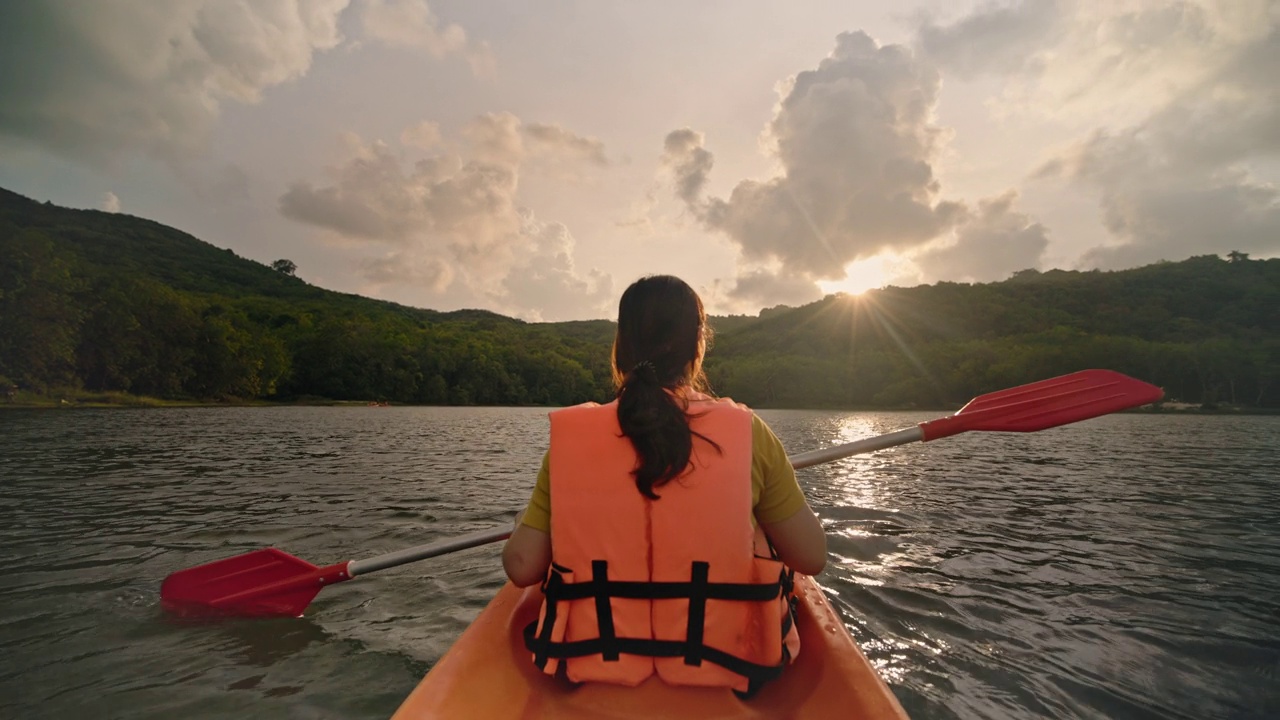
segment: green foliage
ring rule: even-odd
[[[912,288],[887,288],[855,298],[834,295],[808,306],[769,315],[720,335],[708,371],[721,392],[758,405],[795,405],[809,407],[951,407],[981,393],[1091,367],[1114,369],[1161,385],[1171,400],[1250,407],[1280,407],[1280,260],[1253,260],[1237,252],[1229,261],[1212,255],[1117,272],[1021,271],[1005,282],[976,285],[948,283]],[[807,376],[821,375],[828,384]]]
[[[52,385],[69,385],[75,382],[75,346],[84,313],[76,298],[83,289],[76,256],[64,251],[49,237],[36,230],[20,228],[4,221],[0,226],[0,372],[27,387],[42,388]]]
[[[293,276],[296,266],[284,259],[263,266],[151,221],[127,216],[59,208],[0,190],[0,385],[12,380],[26,394],[72,393],[91,398],[151,397],[164,400],[293,399],[373,400],[429,404],[569,404],[612,396],[609,356],[614,324],[605,320],[531,324],[478,309],[444,313],[318,289]],[[1226,259],[1209,255],[1119,272],[1021,271],[1005,282],[976,285],[945,283],[913,288],[888,288],[853,298],[835,295],[799,308],[780,306],[751,315],[711,318],[716,334],[706,370],[715,391],[757,407],[952,407],[978,394],[1089,367],[1111,368],[1162,385],[1171,400],[1250,407],[1280,407],[1280,260],[1254,260],[1234,250]]]

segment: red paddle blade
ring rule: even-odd
[[[1159,401],[1164,395],[1160,388],[1113,371],[1095,369],[1082,371],[991,393],[973,399],[954,415],[920,424],[926,441],[973,430],[1017,432],[1031,432],[1067,424]]]
[[[164,580],[161,589],[162,604],[168,609],[183,613],[229,613],[252,616],[300,616],[324,585],[347,579],[346,563],[321,568],[273,547],[251,552],[173,573]]]

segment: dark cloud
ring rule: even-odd
[[[341,40],[336,19],[349,0],[267,0],[251,3],[228,3],[217,0],[122,0],[110,3],[86,3],[75,0],[49,0],[45,2],[0,2],[0,90],[0,134],[29,140],[79,160],[108,161],[124,151],[139,149],[168,157],[185,155],[201,148],[224,102],[256,103],[265,89],[306,74],[316,52],[332,48]]]
[[[674,177],[677,196],[692,207],[700,204],[702,192],[714,162],[712,154],[702,147],[704,140],[703,135],[686,127],[669,133],[664,142],[663,164],[669,168]]]

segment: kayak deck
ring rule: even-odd
[[[523,590],[507,584],[405,700],[392,720],[499,719],[625,720],[635,718],[695,718],[699,720],[818,718],[907,718],[904,710],[857,646],[813,579],[796,575],[796,593],[799,599],[797,622],[802,644],[800,655],[778,679],[766,685],[753,699],[743,701],[726,689],[669,686],[654,676],[636,688],[596,683],[573,685],[543,674],[534,667],[521,635],[523,628],[537,618],[543,597],[537,585]]]

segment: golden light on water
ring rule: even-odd
[[[944,636],[931,630],[927,622],[905,622],[902,629],[888,629],[862,615],[859,597],[877,597],[875,607],[883,603],[893,608],[903,593],[917,593],[915,586],[902,580],[905,569],[920,562],[909,538],[902,537],[905,521],[898,518],[902,477],[902,457],[892,449],[845,458],[829,467],[822,477],[826,481],[819,486],[823,502],[830,505],[824,513],[824,522],[830,535],[828,548],[833,560],[832,577],[859,586],[859,590],[826,590],[844,599],[840,609],[847,627],[881,677],[893,684],[905,683],[924,657],[947,655],[954,649]],[[901,429],[893,418],[878,414],[856,413],[833,419],[824,424],[825,439],[834,445],[857,441]],[[912,614],[928,616],[933,612],[908,607]]]
[[[886,506],[889,499],[877,479],[880,472],[889,462],[882,453],[869,453],[850,457],[839,462],[837,474],[832,477],[833,489],[839,497],[840,504],[845,506],[888,511],[894,511]],[[832,439],[832,445],[840,445],[883,434],[886,430],[863,414],[847,416],[841,419]]]

